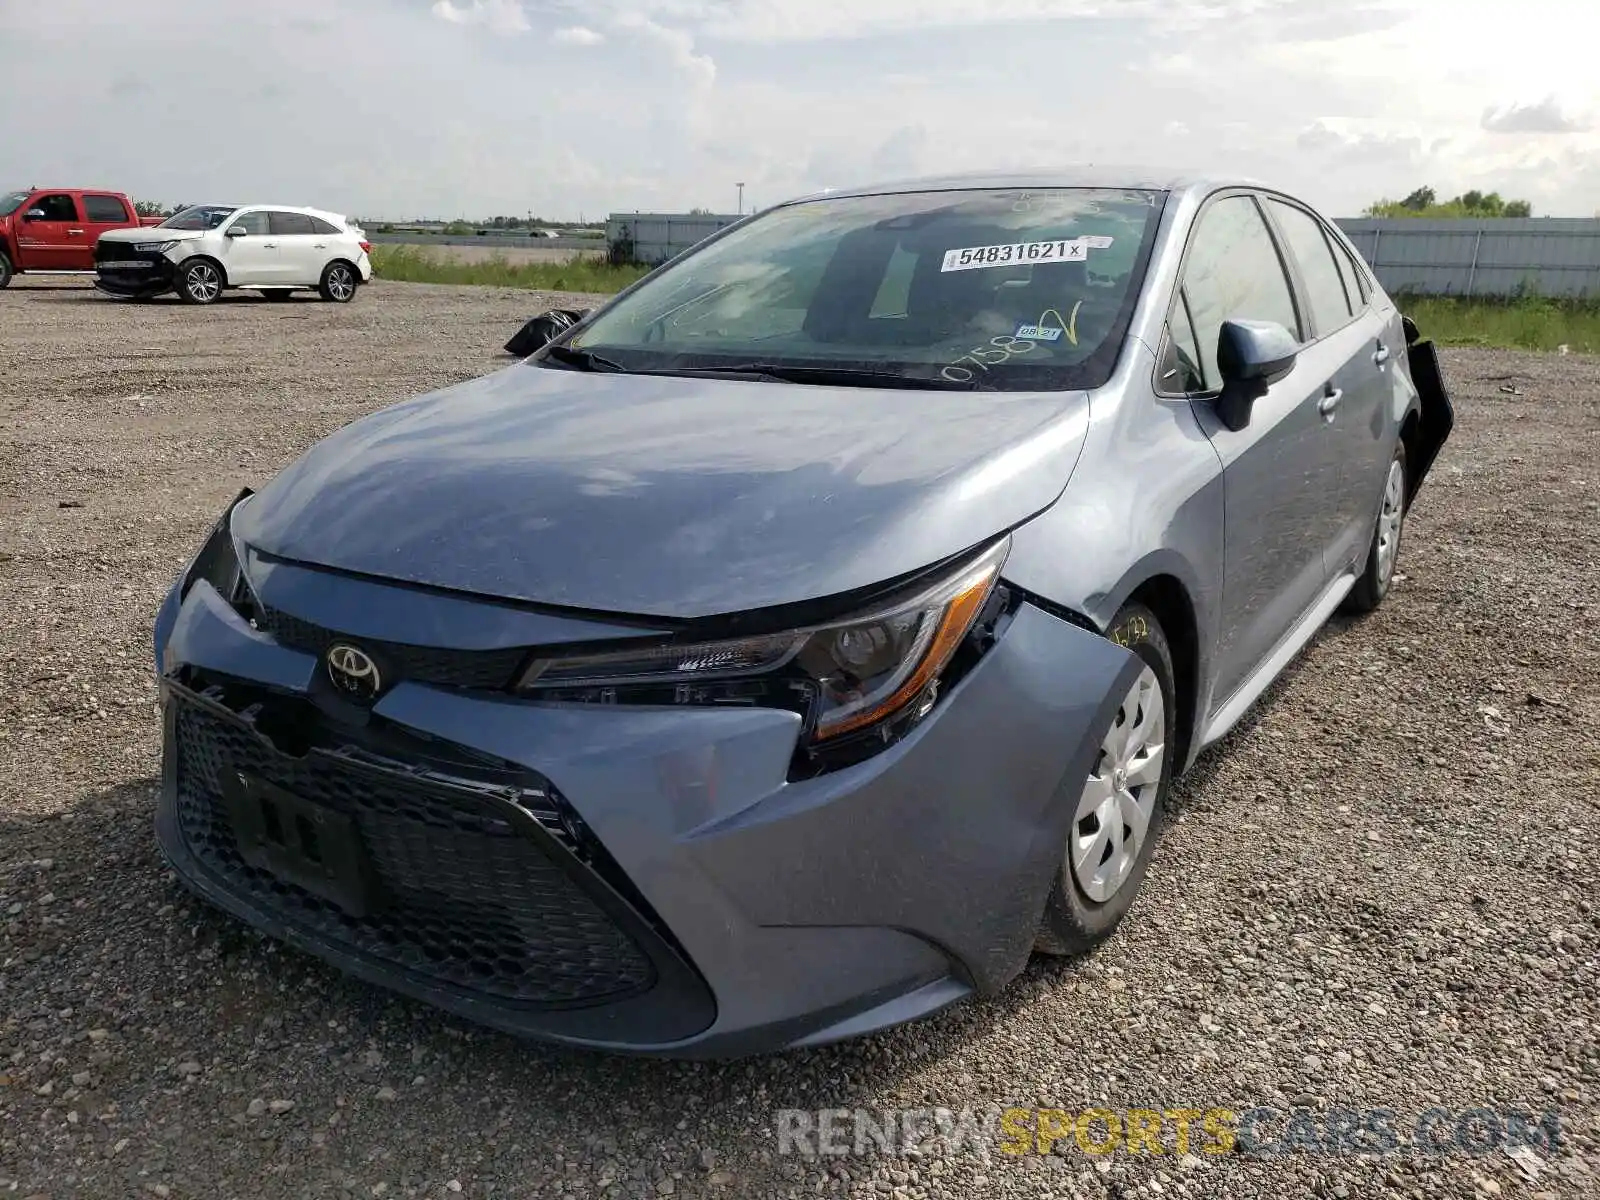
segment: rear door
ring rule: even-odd
[[[281,262],[280,282],[304,287],[317,283],[321,272],[324,250],[317,247],[317,243],[325,243],[327,239],[317,234],[312,218],[308,214],[273,210],[271,214],[273,240],[278,245]]]
[[[1372,535],[1372,523],[1380,497],[1394,429],[1387,413],[1392,393],[1388,372],[1391,356],[1382,354],[1384,321],[1368,305],[1356,280],[1348,278],[1353,263],[1341,262],[1333,240],[1318,216],[1284,197],[1268,196],[1264,202],[1296,275],[1312,326],[1309,344],[1303,352],[1329,379],[1324,417],[1339,450],[1338,488],[1325,499],[1334,509],[1335,525],[1328,549],[1330,573],[1342,572],[1361,561]]]
[[[109,230],[128,227],[137,223],[136,218],[129,210],[125,201],[118,195],[85,192],[80,197],[83,216],[83,240],[82,255],[83,269],[92,269],[95,246],[100,236]]]
[[[1213,403],[1222,386],[1217,362],[1221,325],[1232,318],[1278,322],[1303,341],[1305,325],[1286,267],[1256,198],[1234,191],[1213,197],[1202,210],[1189,242],[1157,381],[1163,394],[1189,394],[1195,414],[1222,462],[1225,512],[1223,580],[1214,696],[1219,704],[1235,692],[1320,596],[1327,582],[1325,550],[1335,527],[1327,499],[1338,487],[1339,453],[1320,408],[1328,375],[1322,363],[1304,360],[1255,402],[1245,428],[1231,431],[1218,419]]]
[[[68,192],[39,193],[21,207],[14,219],[20,267],[25,270],[92,270],[92,242],[87,243],[89,252],[85,257],[78,253],[85,245],[85,232],[75,196]]]

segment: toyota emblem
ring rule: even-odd
[[[368,702],[376,697],[381,688],[381,676],[377,665],[368,654],[355,646],[339,642],[328,649],[326,659],[327,674],[333,685],[349,698]]]

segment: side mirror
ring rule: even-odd
[[[230,238],[235,238],[247,236],[248,231],[239,223],[235,223],[226,230],[224,236]]]
[[[30,221],[39,221],[48,219],[47,214],[43,208],[34,208],[28,210],[25,214],[25,220]]]
[[[571,310],[551,309],[529,321],[503,346],[506,351],[520,358],[526,358],[539,350],[585,318],[592,310]]]
[[[1270,386],[1287,376],[1294,369],[1300,344],[1289,330],[1276,322],[1245,320],[1227,320],[1221,326],[1218,348],[1218,366],[1223,386],[1215,406],[1219,417],[1227,428],[1237,432],[1248,424],[1253,403],[1267,392]]]

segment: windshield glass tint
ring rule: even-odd
[[[32,193],[28,191],[14,191],[0,194],[0,216],[8,215],[14,212]]]
[[[207,231],[217,228],[236,210],[232,207],[212,206],[194,206],[186,209],[163,221],[159,227],[178,230]]]
[[[573,342],[630,370],[655,372],[746,365],[842,368],[1011,390],[1094,387],[1109,377],[1139,289],[1164,193],[1082,189],[1026,191],[950,191],[819,200],[775,209],[651,277],[596,318]]]

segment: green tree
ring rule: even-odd
[[[1451,199],[1440,202],[1433,188],[1421,187],[1399,201],[1384,199],[1369,205],[1364,214],[1371,217],[1390,218],[1472,219],[1532,216],[1532,206],[1528,200],[1506,200],[1497,192],[1468,191]]]
[[[134,208],[137,215],[142,217],[167,215],[167,209],[159,203],[148,201],[134,201]]]

